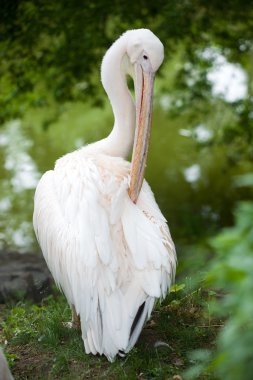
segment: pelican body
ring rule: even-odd
[[[125,355],[136,343],[145,322],[149,318],[156,300],[165,297],[174,279],[176,264],[175,248],[166,222],[155,200],[148,183],[143,179],[150,132],[154,75],[163,60],[163,44],[150,30],[144,29],[126,31],[109,49],[103,58],[101,70],[102,83],[111,103],[115,119],[112,131],[107,138],[83,147],[58,159],[53,170],[47,171],[42,177],[36,189],[33,222],[36,235],[46,261],[58,287],[63,291],[73,312],[73,324],[80,318],[82,337],[86,353],[103,354],[112,362],[117,354]],[[135,92],[135,102],[127,86],[126,75],[130,75],[134,78]],[[131,164],[125,160],[134,144]]]

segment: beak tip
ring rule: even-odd
[[[132,202],[135,204],[137,203],[137,198],[133,198],[133,195],[132,195],[130,190],[128,188],[128,194]]]

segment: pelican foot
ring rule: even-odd
[[[74,329],[79,330],[81,328],[80,323],[80,321],[70,321],[66,322],[62,322],[64,327],[65,327],[69,329]]]

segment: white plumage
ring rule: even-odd
[[[127,353],[133,346],[138,338],[144,323],[150,315],[156,299],[164,298],[174,278],[176,262],[175,248],[165,219],[161,213],[148,184],[144,180],[136,205],[130,198],[128,192],[131,177],[130,164],[124,159],[133,143],[135,110],[130,94],[127,89],[125,76],[131,65],[132,52],[128,52],[128,46],[141,45],[141,53],[152,55],[150,45],[160,42],[149,30],[143,29],[126,32],[110,49],[104,59],[102,69],[102,80],[113,107],[115,118],[113,132],[107,138],[66,155],[57,161],[54,169],[45,173],[36,188],[34,212],[34,228],[44,256],[57,284],[62,290],[69,303],[80,317],[82,334],[86,353],[104,354],[111,362],[118,353]],[[113,71],[116,82],[110,83],[106,74]],[[119,109],[124,109],[124,117]]]

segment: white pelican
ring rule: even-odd
[[[54,170],[47,171],[42,177],[36,189],[33,221],[36,235],[49,268],[57,284],[65,295],[72,310],[72,321],[75,326],[79,318],[86,353],[103,354],[112,362],[117,354],[122,356],[134,346],[145,322],[149,318],[156,299],[164,298],[174,278],[176,263],[176,253],[166,221],[159,209],[149,185],[143,179],[150,132],[154,75],[164,58],[163,46],[159,39],[148,29],[126,31],[109,49],[103,58],[101,70],[102,83],[110,100],[115,118],[114,127],[108,137],[68,154],[57,160]],[[127,73],[134,78],[136,106],[128,89],[126,79]],[[132,166],[126,159],[134,142]]]

